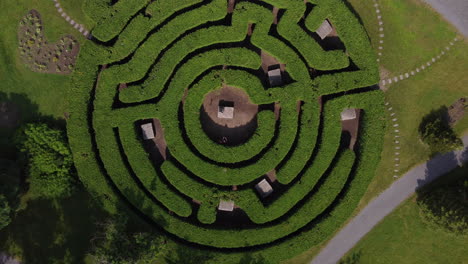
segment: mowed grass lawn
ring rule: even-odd
[[[54,74],[45,74],[32,72],[22,61],[19,56],[17,35],[17,31],[20,19],[32,9],[38,10],[42,18],[45,35],[50,44],[54,42],[64,35],[70,34],[77,38],[80,43],[85,39],[67,23],[57,12],[52,1],[35,0],[17,1],[8,0],[0,2],[0,23],[2,26],[0,29],[0,66],[2,70],[0,74],[0,92],[22,94],[26,96],[34,103],[38,105],[40,113],[46,115],[51,115],[55,117],[62,117],[66,109],[66,95],[69,85],[69,76],[58,75]]]
[[[418,127],[422,118],[432,110],[444,105],[449,106],[461,97],[468,97],[468,52],[468,44],[465,40],[456,44],[444,57],[424,72],[409,79],[391,85],[387,91],[386,96],[398,118],[400,134],[400,166],[398,175],[402,175],[411,168],[429,158],[428,147],[419,140]],[[420,0],[379,0],[379,6],[384,24],[385,35],[383,55],[381,59],[381,70],[387,74],[400,74],[420,66],[442,51],[445,47],[457,34],[456,30],[435,12]],[[374,177],[355,214],[367,205],[370,201],[394,182],[395,156],[394,129],[388,112],[389,123],[384,141],[384,147],[381,161]],[[374,6],[369,1],[353,0],[348,0],[352,7],[359,14],[372,42],[376,52],[378,52],[380,33]],[[325,246],[325,242],[286,262],[288,264],[302,264],[307,263]],[[466,117],[455,126],[455,131],[461,136],[468,131],[468,117]],[[416,240],[425,239],[414,234]],[[406,24],[410,24],[410,29],[404,29]],[[458,248],[458,244],[452,244],[454,248]],[[408,263],[406,262],[385,262],[389,263]]]
[[[358,263],[363,264],[413,263],[415,264],[438,263],[443,264],[450,263],[457,264],[468,263],[468,253],[467,249],[468,241],[468,237],[455,236],[444,231],[427,225],[420,215],[420,211],[416,201],[416,196],[413,196],[388,216],[360,241],[347,255],[360,254],[360,259]],[[451,173],[441,178],[436,184],[450,180],[459,179],[468,175],[468,164],[463,168],[459,168]]]
[[[70,76],[36,73],[31,71],[24,65],[19,56],[17,37],[17,30],[20,19],[32,9],[39,11],[42,17],[44,33],[49,43],[56,42],[62,35],[71,34],[81,43],[86,39],[76,31],[58,14],[53,1],[49,0],[1,0],[0,8],[0,101],[10,100],[20,109],[20,123],[36,121],[40,117],[47,117],[64,122],[63,117],[67,109],[67,100]],[[15,216],[12,223],[0,232],[0,251],[19,258],[26,263],[83,263],[89,248],[89,242],[95,231],[95,222],[103,216],[100,208],[92,204],[89,194],[84,190],[79,190],[70,198],[60,201],[53,202],[44,200],[30,199],[28,194],[22,197],[21,209]],[[0,128],[0,158],[15,159],[15,149],[9,138],[15,130]],[[68,4],[72,7],[81,5],[82,0],[67,0],[63,5]],[[69,14],[78,15],[82,9],[75,9]]]
[[[429,158],[428,147],[419,140],[418,129],[421,119],[432,110],[437,109],[442,106],[449,106],[459,98],[468,96],[468,76],[466,72],[468,68],[468,42],[461,41],[456,43],[446,55],[424,71],[409,79],[387,86],[386,97],[398,119],[399,128],[393,127],[393,122],[389,122],[385,139],[381,162],[374,179],[361,202],[360,209],[364,207],[369,201],[393,183],[395,175],[402,175],[411,168]],[[379,0],[380,15],[382,15],[384,40],[381,61],[381,71],[383,76],[395,76],[415,69],[439,54],[457,35],[456,30],[439,15],[421,0]],[[361,18],[368,32],[376,52],[379,52],[380,33],[374,6],[363,1],[357,0],[349,0]],[[466,116],[455,128],[460,137],[468,128],[468,122]],[[399,152],[400,166],[395,168],[395,152]],[[401,150],[395,150],[394,140],[400,141]],[[399,129],[401,138],[395,139],[394,129]],[[388,121],[395,117],[390,117],[388,111]],[[399,170],[396,174],[395,169]]]
[[[81,43],[86,39],[75,30],[60,16],[55,8],[53,1],[37,0],[24,0],[20,1],[6,0],[0,2],[0,101],[13,101],[19,109],[20,113],[20,123],[28,122],[36,120],[38,116],[45,116],[57,119],[63,119],[64,114],[67,110],[67,95],[70,84],[68,76],[52,74],[45,74],[32,72],[23,62],[19,56],[17,33],[19,22],[31,9],[35,9],[40,12],[42,18],[44,33],[49,43],[55,42],[62,36],[68,34],[73,35]],[[12,133],[12,130],[0,128],[0,145],[5,150],[0,152],[0,157],[7,158],[11,158],[12,147],[8,138]],[[79,13],[80,9],[74,12]]]

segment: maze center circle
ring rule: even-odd
[[[258,111],[258,105],[251,103],[248,95],[240,89],[233,87],[226,86],[206,94],[200,112],[200,119],[204,132],[215,142],[231,146],[236,145],[240,145],[248,140],[254,132],[257,126],[257,122],[256,118]]]
[[[149,221],[160,226],[168,232],[190,243],[219,248],[281,247],[283,241],[300,242],[303,234],[312,234],[313,239],[304,239],[305,246],[320,240],[321,233],[312,233],[322,225],[336,227],[336,221],[344,221],[357,204],[372,176],[377,162],[370,162],[380,154],[383,125],[380,113],[382,94],[367,87],[378,83],[378,69],[366,32],[358,20],[342,1],[335,0],[291,1],[287,0],[243,1],[188,1],[181,6],[166,0],[150,2],[137,1],[131,5],[121,1],[111,8],[120,11],[113,15],[101,7],[94,17],[100,21],[93,31],[94,41],[85,45],[75,79],[83,101],[73,103],[74,110],[70,124],[79,139],[89,138],[89,145],[70,139],[80,176],[89,188],[110,200],[122,200]]]

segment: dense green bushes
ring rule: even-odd
[[[106,42],[110,40],[119,34],[125,26],[131,17],[135,14],[150,2],[150,0],[134,0],[130,1],[119,1],[115,4],[111,6],[108,6],[109,11],[107,11],[108,13],[105,19],[100,19],[96,21],[98,25],[94,28],[93,32],[93,36],[101,41]],[[90,15],[93,17],[96,17],[100,15]],[[102,9],[97,9],[100,11]]]
[[[190,203],[169,189],[171,188],[163,181],[162,181],[150,160],[147,152],[140,146],[143,144],[135,132],[135,128],[129,125],[124,127],[123,126],[119,128],[119,138],[126,156],[135,174],[149,192],[159,201],[170,210],[180,216],[186,217],[190,215],[192,211]]]
[[[100,195],[112,207],[116,201],[123,200],[171,233],[190,242],[218,248],[241,248],[269,243],[260,250],[276,261],[293,255],[328,237],[352,213],[372,176],[380,154],[383,126],[383,101],[381,92],[375,92],[334,97],[321,108],[317,97],[375,84],[378,79],[376,64],[363,28],[341,1],[311,1],[318,5],[304,21],[311,31],[324,16],[332,21],[346,47],[346,53],[339,51],[326,52],[296,24],[305,13],[305,5],[287,0],[265,2],[286,9],[277,28],[279,34],[287,40],[287,44],[271,34],[271,11],[251,2],[238,2],[231,21],[210,23],[195,29],[206,22],[221,20],[226,16],[226,1],[216,0],[199,5],[197,9],[184,11],[153,32],[149,31],[174,13],[201,1],[153,1],[146,9],[146,16],[116,16],[114,25],[96,31],[101,40],[108,38],[128,24],[111,48],[90,43],[84,46],[76,71],[69,134],[80,176],[89,189]],[[256,134],[246,144],[234,148],[216,145],[204,134],[198,117],[203,97],[223,83],[245,90],[255,104],[279,104],[281,109],[276,132],[274,114],[269,110],[260,111],[257,118],[260,123]],[[169,151],[168,160],[163,161],[161,168],[151,162],[133,125],[136,120],[157,118],[161,121]],[[289,84],[266,89],[259,80],[266,77],[252,75],[261,65],[258,47],[286,64],[286,70],[291,79]],[[339,148],[341,135],[340,112],[347,107],[363,108],[363,112],[357,153]],[[248,228],[231,229],[209,226],[217,220],[217,207],[220,200],[233,200],[256,225]],[[276,197],[266,202],[259,199],[254,186],[263,175],[273,169],[277,169]],[[195,146],[201,154],[217,162],[234,163],[251,159],[268,145],[268,150],[251,163],[224,167],[199,157],[190,149]],[[323,72],[320,77],[310,80],[309,66],[321,70],[340,70],[333,73]],[[98,64],[117,62],[102,72],[95,89],[91,88],[97,77]],[[201,202],[199,210],[192,210],[191,198]],[[130,15],[145,7],[133,2]],[[254,24],[252,37],[246,37],[248,24]],[[102,14],[103,21],[113,21],[110,15],[116,7],[110,13]],[[358,68],[351,71],[344,70],[351,62]],[[120,83],[126,83],[128,88],[117,91]],[[231,191],[230,185],[239,185],[237,191]],[[187,146],[186,135],[194,146]],[[281,243],[270,243],[289,236]],[[234,68],[249,69],[249,73]],[[185,104],[180,104],[185,93]],[[249,48],[239,48],[246,43]],[[98,27],[105,27],[102,21]]]
[[[72,155],[68,146],[66,138],[61,131],[49,128],[46,124],[28,124],[19,131],[15,140],[19,149],[27,163],[27,172],[30,184],[33,194],[41,197],[52,198],[65,197],[71,195],[74,188],[75,174],[73,166],[73,162]]]
[[[7,200],[3,194],[0,194],[0,230],[9,225],[11,221],[11,209],[9,204]]]
[[[183,123],[188,137],[196,149],[203,155],[215,161],[223,163],[234,163],[249,160],[267,147],[269,143],[273,138],[275,131],[275,117],[273,111],[260,111],[256,117],[258,126],[255,132],[248,141],[239,146],[226,146],[218,144],[209,138],[202,128],[202,123],[199,116],[205,95],[214,90],[220,89],[223,83],[240,88],[247,92],[247,90],[238,86],[236,81],[250,75],[242,71],[234,71],[230,70],[229,78],[225,78],[226,74],[214,72],[208,75],[192,87],[189,90],[183,107],[184,117]],[[261,94],[262,84],[255,78],[248,87],[248,93],[251,99],[256,103],[256,94]],[[221,79],[215,77],[220,74]],[[229,80],[229,84],[225,82]],[[235,83],[231,83],[233,79]]]
[[[176,12],[191,5],[193,0],[188,1],[178,0],[176,2],[167,0],[153,2],[148,8],[146,12],[156,12],[154,16],[148,18],[144,15],[137,15],[125,28],[118,36],[115,45],[108,47],[101,47],[100,64],[106,64],[123,59],[133,53],[140,43],[146,38],[148,33],[166,19]],[[225,12],[220,12],[225,4],[224,0],[215,0],[192,11],[183,13],[163,27],[148,36],[148,38],[138,51],[145,53],[139,58],[144,58],[149,55],[156,56],[182,33],[210,21],[214,21],[224,18]],[[148,69],[143,67],[139,67],[140,71]],[[178,5],[172,5],[182,1],[185,2]],[[147,47],[152,47],[148,51]]]
[[[462,176],[445,183],[439,183],[430,185],[431,188],[423,189],[418,192],[417,203],[420,209],[422,218],[432,227],[439,228],[455,235],[462,236],[468,235],[468,208],[466,204],[466,200],[468,193],[468,181],[464,172],[467,172],[466,167],[458,168],[454,175],[458,174],[458,175]]]
[[[449,152],[463,147],[463,143],[461,139],[458,138],[456,134],[453,130],[448,123],[448,110],[445,106],[438,109],[432,111],[422,119],[419,128],[419,133],[422,140],[425,143],[429,146],[432,155]]]

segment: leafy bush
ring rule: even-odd
[[[426,221],[433,226],[440,228],[456,235],[468,235],[468,207],[467,203],[468,189],[468,180],[462,177],[462,178],[449,184],[445,184],[436,186],[432,189],[427,190],[418,195],[417,203],[421,211],[421,214]]]
[[[378,69],[364,29],[341,0],[312,0],[335,25],[347,51],[324,52],[297,23],[304,17],[305,5],[296,1],[282,0],[263,1],[285,10],[276,31],[271,24],[271,10],[251,1],[237,3],[234,13],[226,16],[226,0],[200,2],[190,1],[184,6],[163,1],[152,2],[146,9],[147,16],[135,15],[128,23],[114,43],[101,44],[91,43],[84,46],[76,71],[69,131],[76,163],[85,184],[111,207],[123,197],[150,220],[161,225],[166,231],[192,243],[218,248],[242,248],[276,261],[290,257],[327,238],[350,216],[365,191],[379,161],[384,128],[383,95],[380,91],[343,95],[335,93],[369,86],[378,82]],[[228,148],[215,145],[202,133],[199,121],[195,118],[205,94],[222,83],[244,89],[256,104],[279,104],[281,108],[276,134],[254,139],[230,153]],[[169,151],[168,159],[160,165],[151,163],[133,126],[136,120],[156,118],[161,121]],[[356,153],[340,149],[340,112],[349,107],[363,109]],[[260,71],[259,49],[267,52],[285,65],[291,82],[280,87],[267,88],[258,80],[267,81]],[[220,199],[231,199],[245,212],[252,222],[248,226],[232,229],[209,225],[217,221],[216,208]],[[277,169],[279,195],[266,202],[258,198],[254,186],[270,169]],[[270,139],[268,151],[244,164],[224,165],[219,162],[246,161]],[[274,121],[269,110],[262,110],[258,117],[263,124]],[[311,80],[310,67],[326,70]],[[201,202],[199,210],[191,210],[191,198]],[[319,97],[330,94],[322,108],[316,102]],[[193,151],[194,145],[204,155],[218,162],[211,162]],[[304,21],[306,27],[316,24],[319,19],[308,23],[310,15]],[[247,27],[253,23],[253,34],[247,37]],[[110,63],[109,67],[97,74],[100,65]],[[221,158],[216,156],[217,151],[230,154]],[[155,14],[167,9],[159,20]],[[194,3],[197,8],[181,10]],[[238,191],[231,191],[231,185],[238,185]],[[118,90],[119,84],[126,84],[127,88]],[[180,104],[186,94],[185,105]],[[261,249],[250,246],[262,245]],[[260,125],[257,132],[264,130]]]
[[[140,232],[133,233],[127,230],[127,224],[128,220],[126,216],[120,214],[113,217],[103,224],[102,229],[92,241],[94,247],[91,253],[94,257],[97,263],[127,264],[138,263],[150,264],[155,262],[159,256],[163,254],[165,249],[165,242],[163,237],[156,233]]]
[[[36,195],[48,198],[56,198],[69,196],[73,192],[75,181],[75,174],[73,166],[73,159],[66,138],[60,130],[52,129],[45,124],[26,124],[18,133],[15,140],[20,151],[26,161],[27,167],[27,172],[32,191]]]
[[[427,144],[428,144],[432,155],[439,153],[444,153],[452,151],[459,148],[463,147],[463,142],[457,136],[448,123],[447,116],[448,115],[446,106],[439,109],[431,111],[428,115],[424,117],[419,127],[419,131],[421,139]]]
[[[0,230],[4,228],[10,224],[11,220],[11,215],[10,217],[11,211],[9,204],[7,200],[3,194],[0,194]]]

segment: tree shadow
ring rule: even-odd
[[[17,128],[23,124],[31,122],[38,122],[45,123],[50,127],[65,130],[66,124],[64,119],[58,119],[48,115],[44,115],[40,114],[38,105],[30,100],[26,95],[17,93],[10,93],[0,92],[0,158],[7,159],[16,159],[16,150],[12,138]]]
[[[424,179],[417,179],[417,190],[428,184],[436,179],[440,176],[447,173],[451,170],[459,165],[459,161],[454,151],[451,152],[437,155],[427,162],[425,170],[425,175]]]
[[[89,249],[89,241],[96,231],[96,227],[95,223],[106,215],[100,208],[102,208],[86,192],[81,191],[75,193],[72,197],[57,201],[53,201],[42,199],[29,200],[27,208],[17,213],[11,224],[0,233],[0,248],[12,255],[21,256],[24,263],[83,263],[86,255]]]
[[[185,247],[181,245],[176,245],[174,250],[173,250],[165,256],[165,262],[168,264],[202,264],[207,263],[214,258],[214,254],[209,252],[198,249],[193,248]]]

